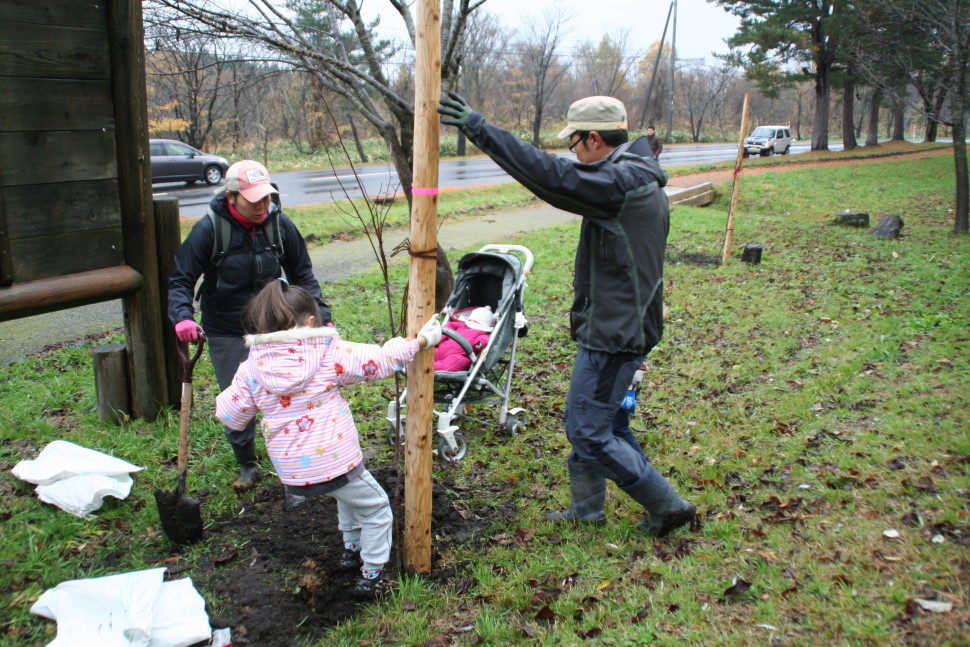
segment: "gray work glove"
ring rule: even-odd
[[[421,349],[431,348],[437,345],[441,339],[442,335],[441,325],[436,314],[426,323],[418,333],[417,340]]]
[[[447,99],[441,99],[437,112],[443,115],[441,123],[458,127],[463,129],[469,118],[474,112],[465,99],[455,92],[449,91]]]

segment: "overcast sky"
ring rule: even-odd
[[[563,50],[572,52],[578,44],[587,40],[597,44],[605,33],[615,37],[619,30],[631,29],[630,44],[634,51],[641,53],[661,38],[670,4],[669,0],[487,0],[481,8],[499,17],[504,26],[518,28],[526,21],[541,16],[544,9],[555,6],[563,6],[573,17],[567,24],[568,32],[563,40]],[[710,66],[718,63],[712,58],[712,52],[723,53],[728,49],[722,40],[734,34],[739,20],[719,7],[704,0],[678,0],[676,44],[678,58],[705,58]],[[391,9],[383,9],[382,30],[402,40],[406,39],[403,24]],[[364,3],[364,9],[381,7],[385,3],[376,0]],[[668,30],[666,43],[670,43],[672,31]]]

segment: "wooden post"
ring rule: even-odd
[[[128,354],[132,413],[135,417],[154,419],[161,404],[169,401],[162,340],[163,312],[159,308],[158,273],[151,193],[145,74],[144,38],[141,4],[138,0],[108,0],[108,7],[112,92],[113,96],[118,175],[119,200],[123,216],[122,231],[125,262],[146,278],[141,290],[123,300],[124,319]]]
[[[178,342],[174,329],[167,317],[168,281],[175,268],[175,255],[181,243],[181,232],[179,222],[179,202],[177,197],[154,198],[153,202],[158,266],[159,296],[159,308],[164,319],[162,330],[166,379],[168,390],[168,404],[174,409],[180,408],[180,397],[183,372],[177,349]]]
[[[439,0],[419,0],[416,27],[416,94],[415,98],[413,192],[410,237],[411,258],[408,297],[408,332],[412,337],[434,313],[435,289],[439,138],[439,118],[436,110],[440,93],[440,40],[441,20]],[[404,568],[413,573],[429,573],[431,566],[431,542],[433,414],[433,352],[428,349],[418,353],[408,372],[407,387],[407,406],[408,416],[405,434],[405,512],[403,554]]]
[[[746,262],[754,265],[759,264],[760,265],[763,247],[759,244],[746,244],[743,250],[741,262]]]
[[[732,194],[729,211],[727,226],[722,255],[721,264],[724,265],[729,257],[732,243],[735,213],[739,197],[740,176],[744,157],[744,140],[747,134],[748,124],[748,113],[750,98],[750,93],[746,93],[744,98],[741,129],[739,139],[739,146],[733,180]]]
[[[96,346],[92,351],[97,403],[97,409],[100,420],[117,424],[128,420],[130,416],[127,359],[126,345],[115,343]]]

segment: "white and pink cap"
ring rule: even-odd
[[[232,164],[227,171],[226,178],[225,190],[239,193],[248,201],[253,203],[258,202],[267,196],[278,192],[271,184],[269,173],[263,165],[255,161],[249,160],[244,160]]]

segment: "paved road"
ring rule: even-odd
[[[351,167],[315,170],[272,173],[273,180],[278,184],[286,206],[299,206],[343,199],[348,195],[353,198],[362,196],[361,187],[371,196],[393,192],[399,189],[397,174],[389,164],[371,164],[358,167],[356,177]],[[515,181],[489,158],[444,159],[439,166],[439,187],[457,187],[506,183]],[[664,167],[718,162],[736,159],[737,147],[729,144],[680,144],[667,146],[660,158]],[[213,187],[171,183],[155,185],[153,193],[157,196],[164,195],[178,197],[180,204],[180,214],[184,217],[202,217],[213,194]],[[806,153],[810,147],[810,141],[792,143],[791,154]],[[830,150],[841,150],[841,142],[833,142]],[[575,158],[571,153],[561,153],[563,157]]]

